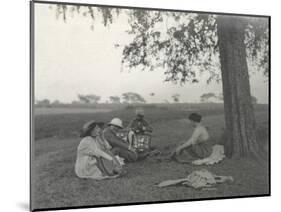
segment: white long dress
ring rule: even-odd
[[[102,151],[100,145],[97,141],[98,138],[95,138],[88,136],[82,139],[77,149],[77,158],[75,166],[75,172],[78,177],[83,178],[88,178],[100,180],[103,179],[108,178],[108,176],[104,176],[97,166],[97,161],[95,157],[99,157],[103,156],[104,157],[108,157],[109,161],[111,159],[109,155]]]

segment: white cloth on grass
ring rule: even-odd
[[[195,171],[191,173],[191,174],[187,176],[187,181],[182,184],[189,186],[190,186],[197,189],[197,188],[208,187],[212,186],[212,185],[216,184],[215,176],[210,172],[206,170],[198,170],[200,171]]]
[[[218,183],[228,182],[232,182],[234,181],[232,177],[233,176],[221,176],[215,175],[207,170],[205,169],[200,170],[194,171],[185,178],[183,178],[172,180],[167,180],[162,182],[157,185],[159,187],[164,187],[173,185],[177,185],[179,184],[183,185],[197,189],[202,188],[206,188],[211,187],[217,184]]]

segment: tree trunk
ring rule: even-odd
[[[233,157],[250,156],[258,156],[258,147],[255,130],[255,118],[251,98],[249,78],[246,56],[246,48],[244,43],[244,39],[246,23],[243,21],[243,17],[225,16],[218,16],[217,20],[218,40],[222,77],[224,104],[226,129],[227,137],[226,146],[228,150],[228,155]]]

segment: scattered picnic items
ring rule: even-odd
[[[232,183],[234,180],[232,176],[223,176],[215,175],[209,171],[205,169],[203,169],[201,170],[194,171],[185,178],[182,178],[173,180],[169,180],[163,181],[156,186],[161,187],[159,188],[175,185],[181,185],[191,187],[196,189],[200,189],[209,188],[214,186],[219,183],[223,183],[227,182]]]

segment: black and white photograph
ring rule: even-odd
[[[66,209],[190,201],[232,198],[270,196],[270,16],[264,15],[219,13],[205,11],[181,10],[152,8],[38,1],[30,1],[31,27],[31,149],[30,210]]]

